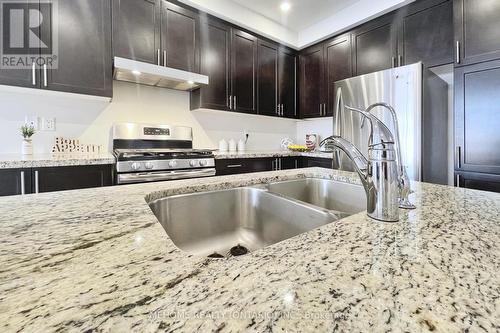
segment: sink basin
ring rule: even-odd
[[[268,184],[266,187],[269,192],[278,194],[314,205],[325,209],[338,211],[346,213],[350,215],[366,210],[366,196],[364,188],[359,185],[351,184],[332,180],[313,178],[306,178],[304,179],[280,182]]]
[[[186,252],[196,255],[217,257],[242,254],[246,251],[251,251],[286,239],[337,220],[337,216],[330,212],[293,200],[269,193],[265,190],[254,188],[237,188],[233,189],[173,196],[159,199],[150,203],[150,207],[175,245]]]

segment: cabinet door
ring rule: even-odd
[[[112,97],[112,59],[111,36],[111,0],[80,0],[76,2],[72,0],[58,0],[58,8],[57,25],[53,25],[57,30],[58,46],[58,64],[56,69],[42,68],[42,88],[51,90]],[[48,14],[43,16],[47,18]]]
[[[296,118],[297,114],[296,109],[296,94],[297,88],[296,84],[297,80],[296,74],[297,62],[297,58],[296,54],[285,49],[280,49],[278,53],[278,99],[282,109],[283,116],[289,118]]]
[[[7,69],[0,65],[0,84],[5,85],[17,86],[24,87],[35,88],[39,88],[40,84],[38,66],[36,68],[22,69],[14,67],[11,69]],[[4,43],[10,43],[9,33],[5,32],[1,37]],[[36,35],[40,35],[40,28],[35,27],[29,29]],[[29,4],[34,5],[32,1],[25,0],[23,1],[16,1],[22,5]],[[9,58],[9,55],[2,50],[1,54]],[[37,52],[32,54],[32,56],[39,56],[41,52]],[[10,20],[9,15],[6,15],[5,19]],[[4,24],[3,17],[0,23]],[[5,24],[10,24],[9,22],[5,21]],[[18,58],[16,57],[12,60],[14,61]],[[11,65],[14,66],[15,62]],[[30,41],[31,44],[34,41]],[[23,51],[18,53],[24,53]]]
[[[17,195],[22,194],[26,194],[31,193],[31,169],[0,169],[0,196]]]
[[[455,0],[454,7],[455,36],[459,51],[456,65],[466,65],[500,58],[500,1],[496,0],[477,0],[473,1],[467,0]]]
[[[162,60],[161,65],[191,72],[199,72],[199,40],[198,36],[199,30],[199,18],[197,13],[162,0],[161,29],[161,38]]]
[[[231,72],[232,110],[237,112],[252,113],[257,113],[256,101],[257,55],[257,38],[245,32],[233,29],[232,31],[231,52]]]
[[[282,157],[281,160],[281,170],[295,169],[299,167],[299,161],[300,157]]]
[[[330,168],[330,170],[333,166],[333,159],[325,158],[305,157],[304,156],[302,163],[302,167],[315,167]]]
[[[299,112],[302,117],[320,117],[322,113],[324,76],[324,62],[323,45],[319,44],[307,49],[301,53],[299,58],[300,74],[300,86],[299,90],[300,98],[300,105]]]
[[[500,60],[496,60],[455,69],[454,77],[455,81],[455,135],[456,155],[455,160],[456,168],[465,171],[471,171],[500,174],[500,93]]]
[[[258,47],[258,114],[277,116],[278,114],[278,89],[277,85],[278,75],[278,46],[274,44],[259,40]]]
[[[348,78],[352,76],[352,58],[351,37],[350,33],[345,35],[337,38],[325,44],[326,81],[325,85],[327,93],[327,116],[332,116],[335,107],[334,102],[335,95],[334,86],[334,82]]]
[[[113,43],[114,55],[117,56],[160,65],[160,0],[113,0]]]
[[[496,192],[500,193],[500,175],[495,175],[479,173],[465,173],[461,172],[459,173],[455,173],[455,186],[460,187],[479,190],[489,191]]]
[[[56,167],[38,168],[33,170],[33,191],[37,193],[88,188],[107,186],[112,185],[112,171],[113,165],[91,165],[89,166],[78,166]]]
[[[360,75],[387,69],[395,66],[397,58],[397,36],[398,24],[394,17],[384,17],[369,23],[354,31],[354,35],[353,39],[354,45],[354,67],[356,75]]]
[[[400,55],[403,59],[398,65],[410,64],[422,61],[426,67],[431,67],[451,63],[453,62],[454,51],[453,38],[453,5],[452,1],[437,2],[434,0],[417,2],[414,6],[410,6],[412,12],[403,18],[402,25],[402,39]]]
[[[200,48],[201,48],[200,69],[202,74],[209,76],[209,85],[202,87],[191,92],[191,109],[202,108],[225,110],[229,110],[230,82],[230,27],[222,22],[215,20],[205,19],[201,21]]]

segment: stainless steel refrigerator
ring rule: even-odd
[[[333,135],[339,135],[355,144],[367,157],[368,146],[367,146],[370,130],[368,121],[361,129],[362,117],[359,113],[348,111],[345,106],[355,107],[365,109],[373,103],[382,102],[389,104],[396,110],[398,120],[403,163],[406,167],[410,179],[435,183],[448,184],[448,160],[447,156],[448,142],[447,130],[448,126],[447,115],[448,111],[447,102],[447,84],[436,75],[423,67],[422,62],[390,69],[338,81],[330,85],[329,89],[333,89],[334,102],[333,127]],[[351,161],[342,153],[334,154],[334,166],[344,170],[354,171]],[[394,126],[389,113],[385,108],[373,108],[373,113],[380,119],[394,132]]]

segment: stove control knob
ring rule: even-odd
[[[196,160],[191,160],[190,162],[190,166],[193,167],[197,166],[197,164],[198,164]]]
[[[141,164],[139,162],[135,162],[131,164],[131,168],[136,171],[140,169],[141,169]]]
[[[170,166],[168,167],[172,167],[172,168],[176,166],[177,164],[178,163],[174,160],[170,160],[172,161],[169,161],[168,165]]]
[[[145,168],[148,169],[153,169],[154,165],[152,162],[146,162],[145,164]]]
[[[200,160],[199,163],[199,165],[203,167],[203,166],[207,166],[208,162],[205,160]]]

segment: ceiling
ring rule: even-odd
[[[291,5],[291,9],[285,13],[280,9],[280,5],[284,0],[229,0],[249,9],[278,23],[291,30],[298,32],[313,25],[319,21],[323,20],[333,15],[337,12],[359,1],[357,0],[287,0]]]

